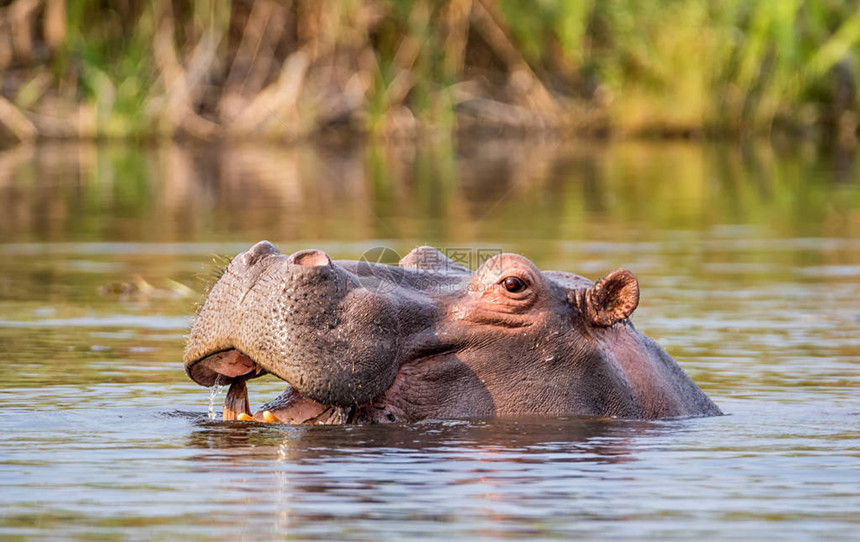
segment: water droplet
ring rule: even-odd
[[[216,420],[215,405],[215,400],[220,393],[223,387],[220,383],[221,376],[219,373],[216,377],[214,385],[210,387],[209,399],[208,414],[208,418],[211,422]]]

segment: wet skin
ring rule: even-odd
[[[376,423],[523,414],[572,415],[641,419],[717,415],[721,412],[660,346],[635,330],[629,318],[639,303],[638,280],[627,270],[616,270],[595,283],[580,276],[560,271],[540,271],[530,260],[515,254],[498,254],[472,273],[429,246],[416,248],[394,266],[357,261],[332,261],[323,251],[304,250],[286,257],[265,240],[235,258],[210,292],[191,329],[185,356],[186,373],[202,386],[231,383],[224,408],[224,419],[251,419],[292,423]],[[285,392],[250,416],[245,381],[268,372],[289,383]]]

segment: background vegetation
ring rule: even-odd
[[[202,139],[262,137],[294,139],[313,134],[369,133],[408,138],[426,132],[488,132],[494,134],[599,134],[695,136],[710,134],[737,136],[783,132],[825,138],[853,146],[858,132],[857,70],[860,47],[860,2],[849,0],[699,0],[615,1],[417,0],[292,0],[18,0],[0,2],[0,139],[189,136]]]

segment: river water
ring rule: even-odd
[[[860,529],[860,157],[801,146],[744,148],[682,144],[530,144],[438,141],[419,146],[295,147],[232,144],[219,146],[47,145],[0,151],[0,463],[0,538],[157,539],[525,539],[568,538],[855,539]],[[194,385],[181,371],[182,344],[197,303],[225,259],[266,238],[286,252],[317,246],[337,258],[356,258],[377,246],[399,255],[422,243],[473,256],[483,250],[519,251],[543,268],[573,271],[594,279],[622,265],[638,275],[643,296],[633,322],[667,349],[728,415],[715,418],[649,422],[543,417],[440,421],[385,426],[301,427],[209,421],[207,413],[209,390]],[[283,384],[270,376],[250,384],[252,407],[280,393]]]

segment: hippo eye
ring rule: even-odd
[[[527,286],[525,282],[521,279],[517,277],[506,277],[502,282],[503,287],[510,293],[519,293],[525,290]]]

